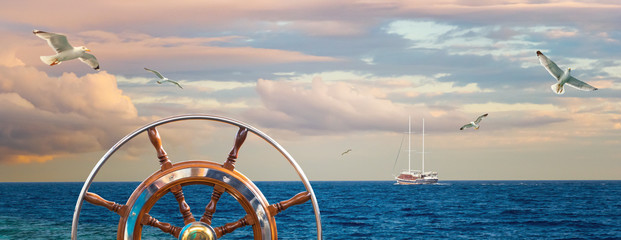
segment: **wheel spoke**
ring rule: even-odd
[[[244,142],[247,136],[247,133],[248,129],[244,127],[240,127],[236,135],[234,147],[232,149],[226,161],[223,165],[223,167],[227,169],[232,171],[235,167],[236,159],[237,159],[239,150]]]
[[[224,187],[218,185],[214,185],[213,192],[210,201],[207,205],[205,209],[205,211],[200,220],[200,221],[205,223],[209,225],[211,225],[212,217],[216,210],[216,206],[221,196],[225,191]]]
[[[216,232],[217,238],[219,238],[226,234],[230,233],[241,227],[242,227],[255,224],[254,223],[254,222],[250,215],[246,215],[246,216],[242,218],[235,222],[224,224],[226,225],[214,228],[215,232]]]
[[[151,142],[156,150],[157,154],[161,167],[161,172],[171,168],[172,164],[169,159],[167,154],[163,148],[161,139],[159,134],[155,127],[152,127],[147,130],[149,138]],[[182,214],[185,225],[195,221],[195,219],[192,214],[189,206],[186,202],[180,185],[176,185],[171,188],[171,191],[175,197],[178,203],[180,212]]]
[[[159,133],[154,127],[147,129],[149,139],[156,150],[159,161],[161,168],[162,172],[163,171],[172,167],[172,164],[168,157],[167,153],[166,152],[163,148],[162,142]]]
[[[170,223],[161,222],[149,215],[149,214],[145,213],[141,221],[141,224],[155,227],[159,228],[162,232],[168,233],[172,235],[176,238],[178,238],[181,230],[182,230],[182,228],[168,224]]]
[[[307,201],[311,198],[311,194],[308,192],[300,192],[290,199],[282,201],[278,203],[268,206],[268,210],[272,216],[274,216],[292,206],[301,204]]]
[[[188,224],[195,221],[195,219],[188,204],[186,203],[182,189],[180,185],[176,185],[171,188],[171,191],[175,197],[178,203],[180,212],[182,215],[184,220],[184,224]]]
[[[247,136],[248,129],[244,127],[240,127],[236,135],[234,145],[227,159],[223,165],[224,168],[233,171],[235,167],[236,160],[238,157],[239,150],[244,142]],[[225,191],[224,187],[218,185],[214,185],[213,192],[211,196],[210,201],[205,208],[205,211],[200,220],[205,223],[211,225],[211,221],[214,213],[215,213],[217,204],[221,196]]]
[[[88,192],[87,191],[83,199],[90,203],[94,205],[101,206],[105,207],[111,211],[116,213],[121,216],[125,214],[127,210],[127,206],[125,205],[119,204],[115,202],[106,200],[100,196],[94,193]]]

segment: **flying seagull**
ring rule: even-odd
[[[474,121],[467,124],[461,127],[460,130],[465,130],[463,129],[473,127],[478,130],[480,126],[479,124],[482,119],[487,116],[488,116],[488,113],[487,113],[480,116]]]
[[[48,45],[56,51],[56,55],[46,56],[40,56],[40,59],[46,64],[51,66],[59,64],[64,61],[72,60],[73,59],[78,58],[85,63],[95,70],[99,70],[99,64],[95,56],[86,52],[92,51],[83,46],[76,47],[72,47],[69,43],[65,35],[37,30],[33,30],[33,34],[47,41]]]
[[[145,68],[144,69],[153,73],[159,78],[162,80],[157,80],[158,85],[159,84],[162,84],[164,82],[169,82],[174,84],[178,86],[178,87],[183,89],[181,85],[177,82],[169,79],[163,76],[157,71],[151,69]]]
[[[353,150],[349,149],[348,150],[342,153],[341,155],[343,156],[343,155],[348,153],[352,151]]]
[[[566,84],[575,88],[579,90],[586,91],[593,91],[598,89],[584,82],[577,79],[570,75],[571,69],[570,67],[565,71],[561,70],[555,63],[538,50],[537,55],[540,62],[553,77],[557,79],[557,83],[551,85],[551,89],[557,94],[564,94],[564,85]]]

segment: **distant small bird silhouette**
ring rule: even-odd
[[[464,130],[462,129],[467,128],[473,127],[478,130],[480,126],[479,125],[480,121],[485,117],[488,116],[488,113],[487,113],[480,116],[474,121],[461,127],[460,130]]]
[[[150,69],[149,69],[145,67],[144,69],[153,73],[159,78],[162,80],[157,80],[158,85],[159,84],[162,84],[164,82],[169,82],[174,84],[178,86],[178,87],[183,89],[181,85],[177,82],[169,79],[163,76],[157,71]]]
[[[348,153],[352,151],[353,150],[349,149],[348,150],[342,153],[341,155],[343,156],[343,155]]]
[[[72,47],[69,43],[65,35],[37,30],[33,30],[33,34],[34,34],[40,38],[46,40],[49,46],[55,50],[57,54],[49,56],[40,56],[40,59],[46,64],[51,66],[59,64],[64,61],[66,61],[78,58],[85,63],[95,70],[99,70],[99,64],[97,60],[94,55],[86,53],[92,51],[84,46]]]
[[[566,84],[575,88],[579,90],[586,91],[593,91],[598,89],[584,82],[577,79],[570,75],[571,69],[570,67],[565,71],[561,70],[556,64],[539,51],[536,51],[537,55],[540,62],[545,68],[553,77],[557,79],[557,83],[551,85],[551,89],[557,94],[564,94],[564,85]]]

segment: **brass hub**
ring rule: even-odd
[[[184,227],[179,235],[179,240],[216,240],[217,238],[215,230],[210,226],[202,222],[198,221],[190,223]]]

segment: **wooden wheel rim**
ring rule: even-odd
[[[251,215],[254,220],[260,224],[253,224],[253,231],[257,237],[254,239],[277,239],[276,223],[273,216],[267,210],[268,203],[264,196],[256,185],[241,173],[237,171],[230,171],[224,168],[219,164],[206,161],[187,161],[174,164],[172,168],[163,172],[159,171],[153,174],[140,184],[128,199],[127,204],[129,211],[120,219],[117,234],[117,239],[140,239],[141,235],[141,218],[144,213],[148,213],[155,203],[171,189],[175,185],[184,185],[201,184],[213,186],[215,184],[222,186],[240,203],[246,212]]]
[[[108,150],[96,164],[85,181],[77,200],[74,211],[72,222],[71,239],[77,240],[77,230],[80,214],[83,204],[85,195],[98,172],[110,157],[114,153],[122,146],[134,137],[150,128],[173,122],[187,120],[203,120],[214,121],[245,128],[264,140],[271,145],[285,157],[297,173],[310,196],[311,203],[314,211],[317,233],[317,240],[323,240],[322,233],[321,218],[316,196],[308,179],[301,168],[290,154],[279,144],[269,136],[257,129],[245,123],[233,119],[212,115],[178,115],[156,121],[142,127],[127,135]]]

